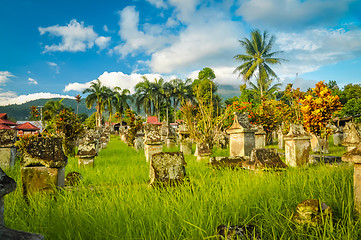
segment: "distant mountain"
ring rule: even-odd
[[[15,104],[4,106],[0,106],[0,113],[7,113],[9,117],[18,121],[24,121],[29,119],[30,115],[30,107],[34,105],[35,106],[44,106],[46,102],[50,100],[54,100],[58,101],[61,98],[53,98],[51,99],[40,99],[27,102],[23,104]],[[217,93],[222,97],[223,101],[229,98],[240,95],[240,91],[238,87],[230,85],[218,85],[218,89]],[[85,113],[89,116],[96,111],[94,105],[90,110],[85,105],[85,99],[81,99],[79,107],[78,113]],[[75,99],[70,99],[64,98],[63,102],[66,107],[70,107],[74,109],[76,113],[77,103]],[[135,103],[130,103],[131,109],[136,110]]]
[[[47,101],[51,100],[55,100],[57,101],[61,99],[59,98],[55,98],[51,99],[40,99],[27,102],[23,104],[15,104],[4,106],[0,106],[0,113],[7,113],[9,117],[17,120],[18,121],[23,121],[27,120],[30,116],[30,107],[33,106],[44,106]],[[88,109],[85,105],[84,99],[83,98],[79,105],[79,108],[78,113],[85,113],[89,116],[96,111],[94,106],[90,109]],[[70,107],[74,109],[74,113],[75,111],[76,113],[77,103],[75,99],[69,99],[65,98],[62,103],[67,107]]]

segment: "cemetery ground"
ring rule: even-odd
[[[46,239],[217,239],[217,225],[254,225],[261,239],[359,239],[361,235],[361,224],[354,212],[353,195],[353,166],[347,163],[335,164],[320,164],[288,169],[283,171],[256,171],[224,169],[214,170],[204,162],[197,162],[194,156],[185,156],[188,181],[184,185],[159,189],[149,187],[147,183],[149,179],[149,164],[145,160],[144,152],[129,147],[113,135],[107,147],[101,151],[95,162],[95,168],[79,168],[77,158],[69,158],[66,173],[74,171],[82,173],[83,181],[76,187],[67,187],[54,195],[40,194],[31,195],[27,203],[23,197],[22,192],[19,159],[14,169],[4,171],[18,183],[16,191],[5,196],[5,222],[8,228],[43,234]],[[323,219],[318,227],[299,227],[292,220],[297,204],[306,199],[318,199],[332,208],[333,216]],[[227,155],[229,150],[215,149],[213,156]],[[341,150],[332,148],[331,144],[330,152]],[[164,151],[180,151],[175,148]]]

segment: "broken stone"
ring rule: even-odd
[[[83,178],[81,174],[77,172],[70,172],[66,175],[65,180],[65,186],[75,186],[79,184]]]
[[[185,171],[185,167],[186,163],[182,152],[162,152],[153,155],[150,161],[150,179],[149,184],[150,186],[163,185],[176,185],[183,182],[186,174]]]
[[[315,227],[322,223],[322,219],[326,219],[326,217],[331,218],[332,218],[332,209],[324,203],[320,203],[318,199],[306,199],[297,205],[296,212],[296,213],[293,218],[294,222],[301,225],[306,225],[310,226]]]
[[[16,188],[16,182],[11,178],[6,175],[0,167],[0,239],[3,240],[36,240],[40,240],[44,239],[44,236],[37,234],[20,231],[15,230],[5,227],[4,220],[4,201],[3,197],[7,194],[13,192]]]
[[[212,157],[211,156],[209,165],[210,165],[215,168],[233,168],[231,169],[238,168],[242,168],[244,167],[244,163],[248,160],[248,158],[237,156],[233,156],[235,157]]]
[[[269,168],[276,169],[283,169],[287,168],[287,165],[280,159],[279,155],[276,150],[277,149],[259,148],[254,148],[252,151],[250,161],[246,163],[246,168],[251,169],[265,169]]]
[[[242,240],[251,239],[259,240],[262,238],[260,238],[255,226],[253,225],[247,225],[237,226],[239,225],[233,226],[219,225],[217,228],[217,232],[222,238],[223,239],[231,240],[242,239]]]
[[[320,137],[314,134],[311,134],[311,136],[310,145],[313,152],[328,153],[329,153],[329,144],[327,139],[323,138]]]

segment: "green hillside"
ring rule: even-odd
[[[7,113],[10,118],[15,119],[18,121],[22,121],[27,120],[30,116],[30,107],[34,105],[35,106],[44,106],[47,101],[52,100],[60,100],[60,98],[54,98],[52,99],[41,99],[30,101],[20,105],[15,104],[4,106],[0,106],[0,113]],[[86,113],[89,117],[94,111],[95,113],[95,106],[90,109],[86,108],[84,101],[84,99],[83,98],[80,104],[79,103],[79,108],[78,113]],[[64,99],[63,102],[65,106],[73,108],[76,113],[77,103],[74,99]]]

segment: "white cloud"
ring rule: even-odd
[[[298,33],[282,32],[276,34],[276,43],[280,50],[284,51],[284,56],[289,60],[274,68],[278,72],[280,72],[279,76],[282,78],[295,76],[296,73],[300,74],[316,71],[323,66],[335,64],[344,60],[356,58],[360,56],[361,52],[361,29],[352,28],[352,30],[338,29],[333,30],[323,29],[315,29],[307,30]]]
[[[0,100],[0,106],[3,106],[11,104],[22,104],[26,102],[38,99],[42,99],[59,98],[69,98],[73,99],[75,97],[73,97],[66,95],[55,94],[42,92],[25,95],[15,96],[17,95],[13,92],[8,92],[4,93],[1,93]]]
[[[5,85],[8,80],[9,82],[9,78],[11,77],[13,77],[15,76],[8,71],[0,71],[0,86]]]
[[[245,21],[250,22],[253,26],[256,25],[264,28],[265,26],[277,28],[277,29],[284,28],[292,29],[305,27],[306,26],[317,26],[320,24],[328,23],[334,24],[348,12],[350,5],[355,0],[310,0],[306,1],[298,0],[257,0],[243,1],[239,0],[241,5],[237,12],[238,14],[242,16]]]
[[[110,30],[108,28],[107,25],[104,25],[103,28],[104,31],[107,32]]]
[[[174,38],[174,36],[164,29],[164,26],[158,25],[145,24],[143,31],[139,31],[139,12],[136,11],[134,6],[126,6],[123,10],[119,12],[120,18],[119,24],[120,28],[119,35],[124,43],[121,44],[114,48],[114,51],[124,57],[130,54],[134,55],[138,51],[144,51],[148,54],[152,53],[161,48],[172,42]]]
[[[134,87],[138,82],[143,81],[142,76],[147,77],[150,81],[154,81],[155,78],[158,79],[162,77],[166,82],[177,77],[174,75],[166,76],[158,74],[143,74],[133,73],[129,75],[121,72],[106,72],[105,72],[97,78],[101,81],[102,85],[106,86],[110,88],[119,87],[123,89],[127,89],[134,93]],[[83,84],[77,83],[73,83],[69,84],[65,87],[64,92],[73,91],[82,91],[85,89],[90,87],[92,81]]]
[[[51,67],[55,69],[56,74],[59,74],[60,73],[60,69],[58,65],[59,64],[57,64],[53,62],[47,62],[47,64]]]
[[[53,52],[57,51],[64,52],[64,51],[75,52],[81,51],[83,52],[93,47],[95,42],[98,38],[98,34],[93,30],[93,26],[84,26],[84,22],[78,23],[76,19],[72,19],[70,23],[65,26],[61,26],[57,25],[45,28],[39,27],[40,34],[43,35],[48,32],[50,36],[54,36],[61,37],[62,41],[58,45],[54,44],[49,46],[50,45],[45,45],[44,52]]]
[[[95,40],[95,44],[101,49],[107,48],[109,45],[111,38],[112,37],[105,37],[101,36],[99,37]]]
[[[145,0],[148,2],[158,8],[167,8],[167,4],[162,0]]]
[[[39,83],[34,79],[29,77],[28,80],[30,85],[31,84],[37,85]]]

